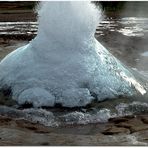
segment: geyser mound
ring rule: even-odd
[[[94,33],[99,20],[98,18],[102,14],[89,2],[73,2],[44,2],[39,13],[39,28],[37,37],[27,45],[16,50],[5,57],[0,64],[0,88],[11,88],[12,92],[12,99],[16,100],[19,104],[32,103],[34,107],[45,106],[53,106],[56,104],[60,104],[67,107],[84,106],[90,103],[94,100],[100,101],[107,98],[107,99],[114,98],[120,95],[127,96],[131,96],[138,93],[145,94],[146,90],[134,77],[132,73],[127,69],[112,55],[94,38]]]

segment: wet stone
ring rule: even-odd
[[[44,146],[49,146],[51,144],[47,142],[44,142],[39,145]]]
[[[148,128],[148,124],[143,123],[140,118],[133,118],[135,119],[128,120],[128,121],[116,124],[117,128],[118,127],[128,128],[130,131],[132,133],[143,130],[147,130]]]
[[[141,119],[143,123],[148,124],[148,117],[146,116],[142,116]]]
[[[130,128],[132,127],[132,125],[128,123],[124,122],[122,123],[116,124],[117,127]]]
[[[5,117],[3,117],[2,120],[6,119],[6,123],[7,122],[12,124],[6,125],[8,124],[3,124],[3,126],[0,126],[0,130],[1,136],[0,145],[7,145],[5,146],[12,145],[19,145],[19,146],[23,145],[27,146],[28,145],[37,146],[41,145],[44,146],[48,145],[57,146],[55,145],[62,146],[83,146],[92,146],[107,145],[105,146],[130,145],[147,145],[147,140],[145,134],[143,134],[147,131],[142,131],[131,134],[130,133],[129,129],[121,127],[116,127],[116,124],[112,123],[104,123],[105,129],[103,134],[102,135],[102,131],[97,131],[96,133],[92,133],[92,129],[90,130],[91,134],[89,133],[84,133],[83,130],[85,130],[90,127],[88,125],[82,130],[76,126],[75,125],[71,126],[76,128],[74,129],[81,131],[78,133],[74,133],[73,130],[66,132],[67,126],[62,129],[59,126],[59,132],[57,132],[57,128],[51,128],[43,126],[38,123],[32,123],[28,121],[22,119],[18,120],[14,119],[11,121]],[[103,129],[98,124],[94,125],[93,124],[90,126],[94,126],[94,130],[99,128]],[[139,137],[139,132],[141,137]],[[44,132],[44,131],[48,131],[49,132]],[[140,118],[136,119],[139,120]],[[84,124],[83,127],[85,126]],[[131,139],[134,138],[133,140]],[[145,143],[142,142],[144,141]]]
[[[12,120],[11,118],[3,116],[0,116],[0,126],[4,125],[8,125]]]
[[[116,118],[111,118],[107,121],[115,123],[125,122],[129,120],[130,119],[134,118],[134,116],[128,116],[124,117],[120,117]]]
[[[120,127],[112,126],[112,127],[105,129],[102,133],[105,135],[111,135],[124,133],[129,134],[130,132],[130,130],[129,129]]]
[[[0,105],[13,106],[17,104],[17,102],[11,98],[13,97],[11,95],[12,91],[11,93],[11,88],[6,88],[8,89],[1,89],[0,92]]]
[[[18,127],[28,129],[34,131],[36,133],[49,133],[52,131],[50,130],[44,126],[43,126],[39,124],[33,123],[26,120],[22,120],[24,119],[20,120],[17,120],[15,121]]]

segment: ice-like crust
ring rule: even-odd
[[[67,107],[66,106],[70,107],[77,106],[84,106],[88,104],[94,99],[91,95],[88,89],[86,88],[81,88],[77,89],[68,89],[65,91],[63,91],[63,97],[62,95],[61,99],[59,99],[58,103],[62,104],[62,106],[63,106]]]
[[[96,26],[98,23],[98,17],[100,14],[96,8],[89,2],[45,2],[39,12],[39,28],[37,37],[27,45],[17,49],[5,57],[0,63],[0,88],[8,87],[12,89],[12,95],[13,99],[18,101],[18,103],[22,104],[26,102],[32,102],[34,107],[45,106],[54,106],[57,102],[67,107],[84,106],[90,103],[94,98],[99,101],[108,98],[113,98],[119,95],[125,95],[129,96],[132,95],[138,91],[142,94],[146,93],[145,88],[140,83],[136,81],[133,75],[112,55],[94,38],[94,34]]]
[[[30,88],[25,90],[20,94],[20,96],[18,98],[18,103],[21,104],[25,104],[25,102],[30,103],[35,102],[33,103],[34,107],[47,106],[54,106],[55,102],[55,97],[45,90],[41,88]],[[44,100],[42,103],[42,99]]]

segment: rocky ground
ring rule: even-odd
[[[36,123],[32,123],[22,119],[19,120],[7,117],[1,116],[0,117],[0,145],[4,146],[21,145],[26,145],[24,146],[31,145],[37,146],[41,145],[62,146],[115,146],[122,146],[141,145],[143,146],[148,145],[148,116],[146,115],[144,116],[129,116],[120,118],[116,118],[110,119],[108,123],[104,124],[77,125],[62,127],[53,128],[47,127],[41,125]]]

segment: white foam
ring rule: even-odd
[[[145,57],[148,57],[148,51],[145,52],[141,54],[141,55]]]
[[[89,2],[71,2],[43,2],[39,14],[39,28],[37,37],[29,43],[29,44],[18,49],[6,56],[0,63],[0,88],[6,87],[11,87],[12,91],[13,99],[17,100],[20,104],[27,102],[33,102],[34,107],[45,106],[54,106],[57,102],[67,107],[84,106],[88,104],[97,97],[98,101],[108,98],[108,99],[117,97],[119,95],[125,95],[130,96],[136,93],[136,91],[142,91],[142,95],[146,92],[145,88],[139,83],[129,71],[94,38],[95,29],[98,24],[101,13]]]
[[[104,108],[104,109],[99,110],[94,113],[88,112],[84,113],[84,112],[73,111],[75,112],[68,113],[59,117],[63,121],[67,124],[81,124],[96,123],[103,123],[107,122],[109,118],[115,117],[116,115],[112,113],[111,112],[109,109]]]

